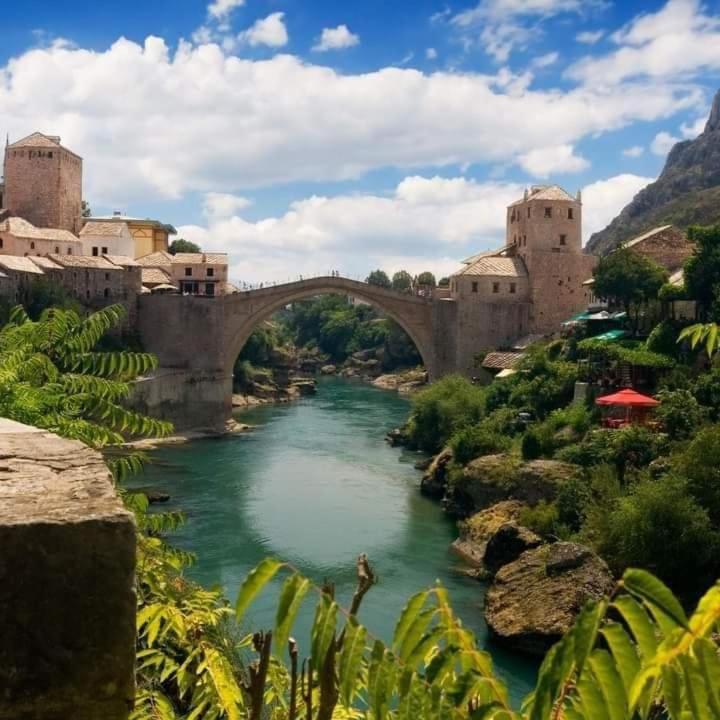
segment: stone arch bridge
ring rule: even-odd
[[[448,335],[454,331],[453,304],[405,294],[341,277],[318,277],[224,296],[210,297],[171,295],[144,295],[139,297],[138,328],[145,349],[159,357],[160,369],[150,377],[138,382],[134,400],[135,407],[156,416],[172,420],[178,428],[219,428],[230,417],[232,406],[232,373],[235,360],[253,330],[280,308],[303,298],[330,293],[349,295],[369,303],[397,322],[414,342],[432,379],[454,369],[453,338]]]

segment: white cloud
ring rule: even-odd
[[[532,60],[531,64],[533,68],[543,68],[548,67],[554,64],[558,61],[559,57],[559,52],[553,51],[535,58]]]
[[[360,41],[359,36],[351,32],[345,23],[333,28],[323,28],[319,41],[313,46],[312,50],[318,52],[323,52],[349,48],[358,45]]]
[[[603,0],[481,0],[475,7],[458,13],[450,18],[449,23],[460,33],[460,40],[466,50],[477,44],[498,62],[506,63],[514,49],[524,49],[535,38],[542,33],[539,22],[564,14],[583,14],[606,5]]]
[[[595,31],[584,31],[577,34],[575,38],[577,42],[582,44],[593,45],[597,43],[605,34],[603,30],[599,30]]]
[[[275,12],[263,19],[259,19],[248,29],[239,34],[238,39],[247,43],[252,46],[264,45],[270,47],[276,48],[284,46],[288,43],[288,33],[283,19],[285,14],[282,12]]]
[[[415,273],[429,268],[439,276],[457,268],[461,259],[473,252],[502,244],[504,237],[505,207],[522,195],[523,186],[511,183],[480,183],[460,177],[452,178],[409,176],[399,183],[390,195],[342,195],[334,197],[315,196],[293,202],[284,214],[251,222],[238,215],[210,215],[206,226],[189,225],[178,228],[180,236],[199,243],[207,251],[225,251],[232,254],[232,278],[246,282],[281,280],[301,274],[307,276],[337,269],[350,276],[363,278],[374,267],[396,270],[404,267]]]
[[[643,146],[636,145],[630,147],[623,150],[623,155],[627,157],[635,158],[639,157],[643,154],[644,150]]]
[[[702,96],[696,89],[656,81],[646,84],[629,83],[609,89],[583,87],[561,91],[529,89],[530,76],[501,71],[496,75],[442,72],[426,73],[407,68],[388,68],[359,74],[343,73],[284,54],[260,61],[229,55],[214,43],[195,46],[183,42],[172,54],[162,39],[151,36],[141,45],[122,38],[102,52],[56,45],[22,53],[0,69],[0,105],[11,140],[38,128],[61,135],[68,146],[84,156],[85,194],[93,205],[128,207],[135,199],[180,198],[188,192],[243,192],[249,188],[305,180],[316,182],[356,178],[373,169],[439,167],[465,163],[513,164],[539,148],[576,145],[580,140],[642,120],[655,121],[696,105]]]
[[[583,209],[583,233],[584,243],[593,233],[605,228],[633,198],[639,191],[655,179],[631,174],[621,174],[616,176],[587,185],[582,191]]]
[[[224,21],[235,8],[243,6],[245,4],[245,0],[214,0],[208,7],[208,15],[218,21]]]
[[[551,146],[533,149],[519,157],[519,164],[534,177],[546,178],[553,174],[579,172],[589,167],[589,163],[585,158],[575,155],[573,145],[567,145]]]
[[[661,156],[666,156],[675,144],[679,142],[679,138],[676,137],[667,132],[663,131],[656,134],[650,146],[651,151],[656,155]]]
[[[680,130],[684,139],[693,139],[703,132],[708,121],[707,114],[699,117],[694,121],[690,123],[682,123]]]
[[[425,55],[428,60],[433,60],[437,59],[438,55],[437,50],[434,48],[430,47],[426,49]]]
[[[249,207],[253,203],[247,198],[227,193],[210,192],[205,194],[203,205],[203,214],[208,217],[216,218],[224,218],[229,217],[238,211]]]
[[[567,75],[571,78],[590,84],[604,86],[625,81],[632,78],[647,77],[668,81],[674,78],[686,79],[688,75],[703,70],[716,70],[720,68],[720,18],[706,15],[700,0],[669,0],[659,11],[638,16],[611,37],[620,48],[603,56],[592,56],[584,58],[569,69]]]

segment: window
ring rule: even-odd
[[[559,243],[561,246],[565,246],[567,237],[565,234],[560,234],[559,239]]]
[[[3,248],[3,240],[4,239],[0,238],[0,248]]]
[[[473,281],[472,284],[472,291],[473,293],[477,293],[478,291],[478,283],[477,281]]]
[[[527,217],[530,218],[531,216],[531,209],[528,205],[527,212]]]
[[[494,282],[493,285],[493,293],[495,294],[499,293],[500,287],[499,283],[498,282]]]
[[[568,208],[568,219],[572,220],[573,218],[574,220],[574,212],[573,208]]]
[[[511,294],[515,294],[516,292],[516,283],[510,283],[510,292]]]
[[[55,254],[59,254],[60,252],[60,250],[58,246],[56,246],[55,249]]]
[[[108,248],[106,247],[102,247],[101,253],[104,255],[108,253]]]
[[[72,248],[68,247],[67,249],[67,253],[68,255],[72,255],[73,254],[72,252]]]
[[[110,273],[105,273],[105,280],[108,281],[110,280]]]
[[[545,207],[544,210],[544,217],[547,218],[551,218],[552,216],[552,207]]]
[[[554,253],[560,253],[560,248],[556,247],[554,247],[550,250]]]
[[[52,158],[53,156],[53,151],[48,151],[47,156],[48,158]]]
[[[186,277],[191,277],[192,275],[192,268],[188,267],[187,266],[184,270],[184,273]]]
[[[208,268],[207,271],[207,276],[209,277],[213,277],[214,275],[214,268]]]
[[[527,235],[524,235],[523,238],[523,246],[526,246],[527,244]]]
[[[30,247],[30,249],[35,249],[35,242],[31,242]]]
[[[103,292],[105,298],[109,297],[109,289],[107,288],[105,288]]]
[[[98,256],[99,252],[99,248],[97,246],[93,246],[92,249],[92,256]]]
[[[214,296],[215,292],[215,284],[213,283],[206,283],[205,286],[205,294],[208,296]]]
[[[90,290],[88,290],[90,289],[86,290],[86,298],[89,299],[90,297]]]

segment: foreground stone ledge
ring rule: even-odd
[[[134,694],[135,599],[134,580],[135,556],[135,528],[132,514],[124,509],[100,454],[81,444],[38,429],[0,418],[0,720],[115,720],[127,718]]]

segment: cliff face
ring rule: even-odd
[[[660,177],[641,191],[604,230],[593,234],[587,245],[587,251],[599,255],[606,254],[623,242],[656,226],[671,223],[681,228],[694,224],[711,224],[720,222],[720,90],[714,98],[711,112],[704,131],[694,140],[680,142],[672,148]]]

